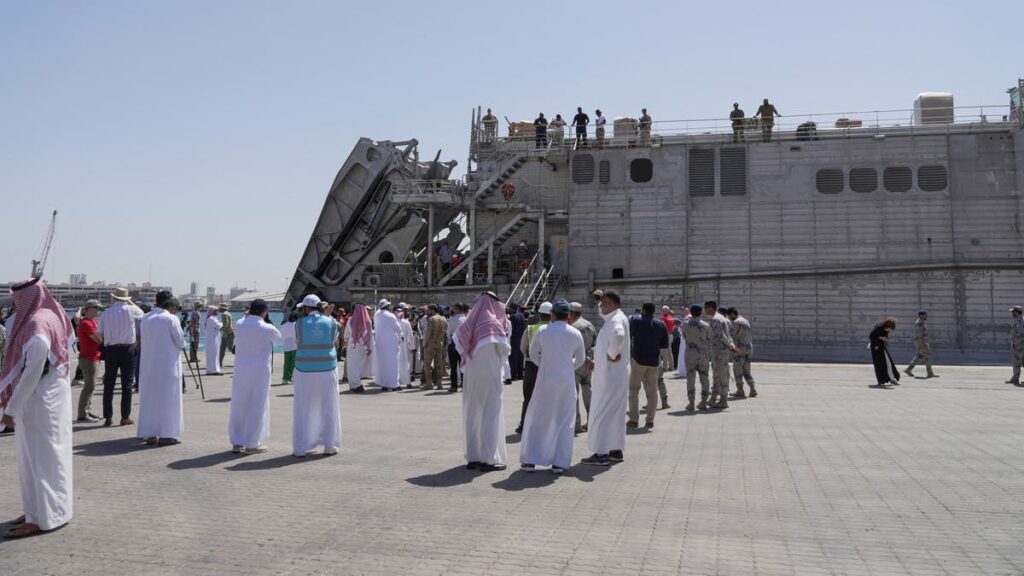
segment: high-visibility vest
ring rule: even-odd
[[[527,352],[525,361],[533,364],[532,360],[529,359],[529,350],[532,344],[533,340],[539,332],[539,331],[548,326],[548,323],[537,322],[539,323],[528,325],[525,335]]]
[[[295,369],[301,372],[324,372],[336,369],[337,361],[335,344],[338,334],[338,325],[333,319],[319,314],[311,314],[296,323],[296,346]]]

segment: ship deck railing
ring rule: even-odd
[[[762,119],[747,116],[734,131],[733,119],[713,118],[653,121],[649,135],[639,131],[638,119],[618,118],[606,125],[605,140],[597,143],[594,124],[588,126],[586,142],[577,140],[574,127],[566,126],[564,130],[548,128],[547,137],[538,143],[535,133],[498,136],[487,133],[479,126],[473,139],[475,153],[479,159],[516,154],[532,157],[562,156],[580,149],[655,147],[668,144],[753,144],[765,141]],[[945,107],[945,119],[915,122],[915,109],[878,110],[862,112],[832,112],[776,116],[770,130],[770,141],[778,142],[907,136],[966,134],[1013,131],[1021,126],[1024,118],[1013,114],[1007,105]],[[935,111],[924,109],[921,116],[933,115]]]
[[[396,181],[392,186],[392,200],[406,205],[429,205],[433,204],[446,205],[467,205],[472,202],[472,194],[468,192],[465,183],[461,180],[434,180],[411,179]]]

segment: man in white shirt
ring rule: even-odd
[[[606,119],[598,108],[595,112],[596,116],[595,120],[597,148],[602,148],[605,141],[605,131]]]
[[[459,378],[461,359],[459,352],[454,342],[454,335],[466,320],[465,305],[461,304],[453,304],[451,307],[451,317],[448,322],[446,332],[448,347],[448,355],[450,370],[450,383],[449,392],[457,392],[459,388]]]
[[[121,380],[120,425],[131,425],[135,423],[130,419],[132,393],[135,371],[136,323],[143,317],[143,311],[132,302],[127,289],[118,287],[111,295],[115,302],[100,314],[96,335],[101,339],[104,350],[103,407],[104,427],[112,426],[114,385],[119,371]]]

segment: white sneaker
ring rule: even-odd
[[[323,455],[326,456],[332,456],[338,454],[338,449],[334,447],[324,447],[323,451]]]
[[[253,448],[244,447],[243,449],[245,453],[251,453],[256,454],[263,453],[267,452],[267,449],[264,445],[260,444]]]

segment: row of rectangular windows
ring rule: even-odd
[[[948,186],[948,169],[942,165],[928,165],[917,168],[917,185],[919,189],[928,192],[944,191]],[[905,166],[890,166],[883,170],[882,183],[885,190],[895,193],[904,193],[913,189],[914,177],[912,168]],[[842,169],[834,168],[825,168],[817,171],[815,181],[817,192],[824,194],[838,194],[846,189],[846,175]],[[870,193],[878,190],[878,171],[873,168],[851,168],[848,173],[849,188],[856,193]]]
[[[718,158],[719,191],[724,195],[744,195],[747,190],[747,161],[745,147],[721,148]],[[715,192],[715,164],[716,156],[715,149],[705,149],[691,148],[689,152],[689,193],[694,196],[713,196]],[[578,154],[573,157],[571,173],[573,184],[586,185],[594,182],[594,157],[589,154]],[[646,183],[653,179],[653,162],[647,158],[637,158],[630,161],[629,178],[634,183]],[[610,180],[610,161],[601,159],[598,166],[598,179],[601,184],[608,184]]]

